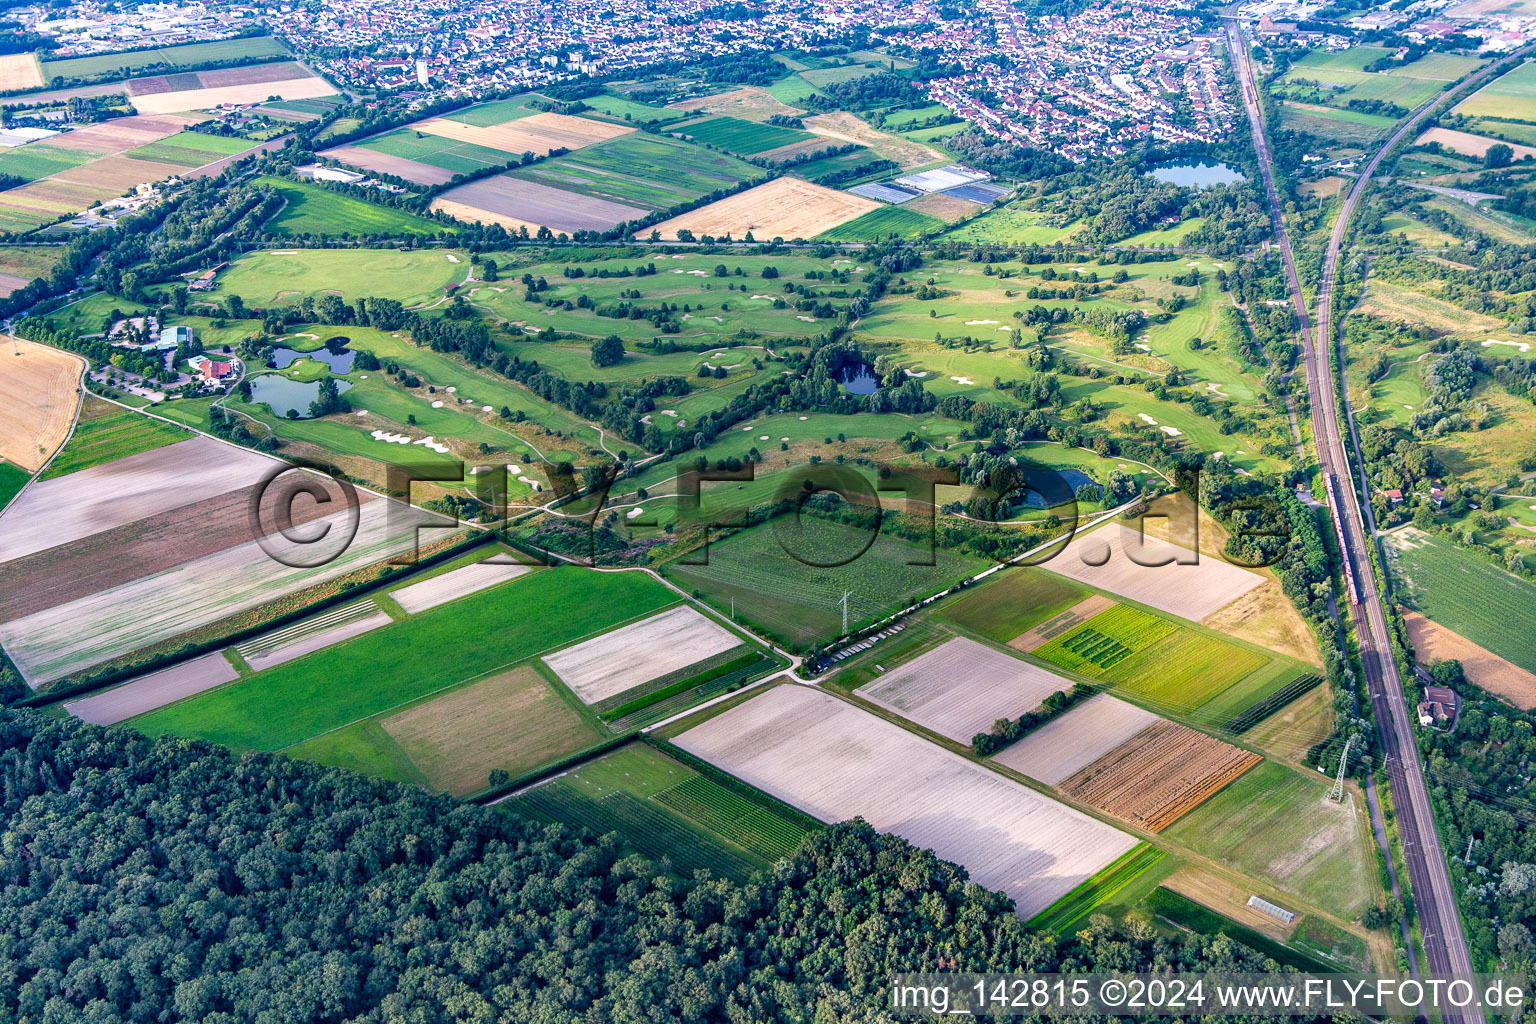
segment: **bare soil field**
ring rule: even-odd
[[[244,487],[198,499],[176,508],[161,510],[132,522],[111,527],[5,562],[3,571],[10,586],[0,589],[0,622],[14,619],[167,570],[184,562],[252,541],[258,533],[248,513],[256,488]],[[298,501],[292,509],[292,521],[297,528],[335,510],[314,502]],[[359,491],[360,503],[374,499],[372,494]],[[37,486],[47,488],[55,481],[49,480]]]
[[[533,566],[512,562],[487,560],[470,564],[391,592],[389,596],[406,612],[414,614],[490,588],[533,571]]]
[[[33,52],[0,55],[0,92],[9,92],[40,88],[45,84],[42,75],[39,63]]]
[[[301,99],[336,95],[336,90],[323,78],[305,73],[303,76],[281,81],[263,81],[217,87],[175,91],[135,97],[133,101],[135,108],[142,114],[160,114],[209,109],[220,105],[258,103],[275,95],[285,100]]]
[[[902,204],[902,209],[923,213],[937,218],[948,224],[980,212],[984,207],[966,200],[941,194],[929,194]]]
[[[203,437],[194,438],[34,484],[5,514],[0,532],[0,563],[12,560],[171,511],[255,483],[279,461]]]
[[[584,703],[593,704],[743,644],[743,640],[690,605],[681,605],[544,657],[544,661]]]
[[[1239,776],[1262,761],[1261,757],[1176,723],[1160,720],[1059,784],[1062,791],[1094,807],[1153,832],[1160,832]]]
[[[1055,785],[1086,767],[1161,719],[1157,715],[1105,694],[1100,694],[1041,726],[1022,739],[993,756],[994,761],[1048,785]]]
[[[1201,624],[1225,634],[1236,637],[1288,656],[1313,664],[1321,664],[1321,658],[1315,637],[1275,578],[1267,576],[1261,585],[1203,620]]]
[[[1536,708],[1536,675],[1504,659],[1417,612],[1405,610],[1404,619],[1418,659],[1425,663],[1450,659],[1461,661],[1466,677],[1475,684],[1507,700],[1524,711]]]
[[[824,137],[865,145],[882,157],[896,161],[902,170],[938,163],[954,162],[945,152],[922,143],[889,135],[874,128],[853,114],[843,111],[817,114],[804,119],[806,129]]]
[[[84,126],[50,139],[50,144],[62,148],[110,155],[159,141],[177,133],[199,119],[175,115],[152,117],[137,115]]]
[[[804,110],[783,103],[771,95],[765,87],[748,86],[742,88],[706,96],[687,99],[668,105],[673,109],[736,117],[741,119],[761,122],[774,115],[797,116]]]
[[[381,720],[381,726],[434,787],[460,797],[487,788],[490,771],[500,768],[517,777],[559,757],[595,743],[600,738],[597,730],[570,707],[532,667],[523,666],[450,692]]]
[[[389,625],[395,620],[375,605],[375,611],[360,617],[350,617],[328,628],[307,630],[300,624],[300,630],[291,641],[270,645],[259,651],[244,656],[247,663],[254,670],[259,672],[297,659],[314,652]]]
[[[433,118],[413,124],[411,128],[428,134],[483,146],[516,156],[529,151],[542,156],[557,148],[573,150],[633,132],[635,128],[568,115],[545,112],[521,118],[494,127],[482,127],[444,118]]]
[[[30,283],[29,279],[10,274],[0,273],[0,297],[8,297],[16,291]]]
[[[111,725],[164,706],[173,702],[238,678],[238,673],[221,652],[213,652],[158,671],[140,676],[103,692],[65,703],[64,708],[78,719],[97,725]]]
[[[1148,536],[1144,545],[1136,528],[1112,522],[1098,530],[1075,536],[1064,548],[1040,567],[1189,620],[1200,621],[1264,583],[1266,577],[1203,554],[1196,565],[1156,564],[1166,559],[1192,556],[1190,549]],[[1141,563],[1132,560],[1127,552],[1134,552]]]
[[[432,211],[440,212],[469,223],[496,224],[514,233],[521,228],[526,228],[530,234],[536,233],[540,225],[500,214],[490,212],[467,204],[438,197],[433,200],[429,207]]]
[[[20,338],[11,338],[8,344],[0,344],[0,415],[0,457],[34,473],[42,467],[67,437],[80,399],[77,386],[84,364],[80,357]]]
[[[977,734],[986,731],[1000,718],[1015,718],[1038,707],[1051,692],[1070,689],[1073,683],[1047,670],[1002,653],[968,638],[957,637],[890,671],[857,691],[857,695],[950,739],[966,744]]]
[[[1349,180],[1339,176],[1329,176],[1313,181],[1304,183],[1298,186],[1298,191],[1305,195],[1329,198],[1339,193]]]
[[[429,185],[445,184],[453,178],[454,172],[415,161],[378,152],[361,146],[345,145],[326,150],[319,154],[358,169],[393,175],[418,184]]]
[[[443,204],[452,203],[531,225],[531,232],[544,225],[554,232],[573,232],[579,230],[607,230],[621,222],[643,217],[648,210],[566,191],[539,183],[498,175],[471,182],[447,191],[438,198]]]
[[[273,82],[286,82],[316,77],[312,71],[297,62],[286,61],[200,71],[195,74],[202,88],[208,89]]]
[[[357,531],[341,553],[317,568],[294,568],[273,559],[256,540],[185,562],[170,569],[0,625],[0,642],[30,685],[39,686],[176,637],[315,584],[379,562],[415,546],[414,531],[390,526],[389,501],[380,500],[361,505]],[[346,511],[325,518],[326,526],[340,539],[349,535]],[[57,479],[72,481],[90,470]],[[158,451],[173,451],[179,444]]]
[[[812,237],[880,207],[877,202],[789,177],[782,177],[658,224],[655,228],[663,239],[675,240],[679,229],[689,229],[697,236],[708,235],[719,237],[729,234],[738,241],[750,232],[764,242],[775,237],[788,239]]]
[[[1492,146],[1503,144],[1513,150],[1513,159],[1519,161],[1528,156],[1536,156],[1536,148],[1509,142],[1494,138],[1444,128],[1436,127],[1425,132],[1415,141],[1414,145],[1424,145],[1434,141],[1445,148],[1461,154],[1481,159]]]
[[[890,832],[967,868],[973,882],[1007,893],[1027,920],[1136,845],[1132,837],[820,690],[782,684],[681,734],[675,745],[825,822],[861,816],[878,830]]]
[[[123,155],[110,155],[61,172],[52,177],[55,181],[75,183],[122,192],[138,184],[159,181],[169,177],[183,175],[188,169],[181,165],[142,160]]]
[[[1008,641],[1008,646],[1027,653],[1035,650],[1057,636],[1073,628],[1114,605],[1114,601],[1102,595],[1095,594],[1070,608],[1044,621],[1022,634]]]

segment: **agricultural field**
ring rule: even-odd
[[[478,127],[493,127],[541,112],[540,108],[532,103],[535,98],[531,93],[475,105],[446,114],[447,119]]]
[[[210,62],[265,56],[284,56],[289,52],[275,37],[259,36],[147,49],[131,52],[106,54],[47,61],[43,64],[43,74],[47,79],[94,76],[154,67],[173,69],[194,68]]]
[[[502,584],[533,571],[533,566],[507,560],[481,560],[392,590],[389,595],[400,608],[409,614],[416,614]]]
[[[418,615],[135,720],[135,725],[147,733],[198,736],[244,749],[278,750],[426,696],[501,671],[544,650],[608,628],[616,619],[672,602],[674,594],[648,578],[635,573],[593,573],[578,571],[537,572],[509,586],[494,588]],[[506,629],[508,622],[521,623],[522,629]],[[306,753],[323,754],[312,745]]]
[[[1082,802],[1153,832],[1161,832],[1263,760],[1260,756],[1175,723],[1158,720],[1058,784],[1061,791]]]
[[[31,181],[48,177],[60,171],[70,169],[95,158],[88,152],[65,149],[42,141],[28,145],[0,151],[0,173],[15,176]]]
[[[806,834],[805,827],[763,800],[751,798],[644,744],[634,742],[523,793],[505,806],[517,813],[541,820],[582,826],[600,835],[616,832],[622,844],[687,878],[701,868],[718,877],[744,880],[792,853]]]
[[[252,148],[252,143],[244,139],[211,135],[198,132],[184,131],[153,143],[126,151],[125,155],[134,159],[181,165],[188,168],[196,168],[245,151]]]
[[[1428,665],[1445,660],[1458,660],[1467,679],[1481,688],[1497,695],[1525,710],[1536,708],[1536,675],[1481,647],[1451,630],[1417,612],[1404,612],[1404,620],[1417,662]]]
[[[32,472],[40,470],[68,436],[80,401],[78,385],[84,364],[80,357],[14,336],[7,347],[9,352],[0,351],[4,372],[0,374],[0,462],[7,462]]]
[[[1500,139],[1444,128],[1436,127],[1424,132],[1415,140],[1414,145],[1427,145],[1433,143],[1459,154],[1482,159],[1490,148],[1501,143]],[[1517,161],[1536,156],[1536,147],[1504,142],[1512,151],[1513,159]]]
[[[1281,81],[1295,99],[1308,92],[1308,102],[1342,107],[1350,100],[1377,100],[1411,109],[1433,96],[1451,82],[1473,71],[1484,62],[1476,59],[1437,53],[1428,55],[1418,61],[1379,72],[1366,72],[1364,66],[1388,54],[1386,50],[1372,47],[1357,46],[1340,52],[1315,51],[1296,61]]]
[[[499,225],[510,231],[524,230],[530,235],[537,235],[541,227],[561,235],[581,231],[604,231],[622,222],[639,218],[649,211],[644,208],[601,199],[509,175],[497,175],[458,186],[443,193],[433,200],[431,209],[468,222]]]
[[[1059,614],[1088,596],[1090,592],[1068,580],[1032,567],[1014,566],[1005,569],[983,584],[945,602],[937,613],[940,618],[999,643],[1006,643],[1038,624]]]
[[[196,73],[131,80],[127,83],[134,107],[141,114],[165,114],[212,109],[222,105],[260,103],[275,96],[283,100],[297,100],[334,96],[338,92],[329,82],[294,61],[204,71]]]
[[[370,169],[386,170],[386,167],[373,168],[352,159],[344,151],[363,149],[408,162],[422,164],[441,170],[447,174],[444,182],[454,175],[480,172],[490,167],[503,166],[515,155],[462,139],[455,139],[412,128],[402,128],[326,153],[340,160]],[[395,172],[401,177],[415,180],[411,175]],[[439,181],[424,181],[423,184],[437,184]]]
[[[993,755],[992,760],[1044,784],[1053,786],[1076,774],[1160,720],[1150,712],[1105,694],[1099,694],[1040,726],[1020,740]]]
[[[1536,64],[1526,61],[1516,68],[1486,85],[1456,106],[1453,112],[1466,116],[1485,116],[1536,124]]]
[[[1374,898],[1375,869],[1368,828],[1353,796],[1338,805],[1327,799],[1330,782],[1309,772],[1298,771],[1269,761],[1238,779],[1166,831],[1166,836],[1245,874],[1261,879],[1350,921]]]
[[[657,224],[653,229],[664,240],[676,240],[680,230],[690,231],[696,236],[730,237],[740,240],[751,234],[765,241],[776,237],[785,239],[812,238],[880,208],[876,202],[793,178],[782,177]]]
[[[789,685],[775,687],[680,734],[674,744],[824,822],[861,816],[880,831],[890,832],[967,868],[977,883],[1008,893],[1026,919],[1042,911],[1135,846],[1135,839],[822,691]]]
[[[407,212],[371,203],[312,185],[269,176],[256,179],[255,184],[272,188],[284,201],[283,209],[265,225],[278,234],[294,236],[315,235],[355,235],[378,234],[401,235],[432,235],[453,229]]]
[[[0,461],[0,510],[4,509],[21,491],[29,481],[31,475],[25,470],[8,462]]]
[[[237,294],[253,309],[295,304],[305,297],[316,298],[329,294],[353,300],[359,297],[394,298],[411,307],[440,299],[447,284],[463,281],[470,270],[467,256],[442,250],[411,251],[346,249],[332,250],[255,252],[235,261],[217,277],[214,294]]]
[[[754,156],[787,146],[812,140],[814,136],[807,132],[728,117],[716,117],[702,121],[673,127],[669,131],[686,136],[697,142],[741,156]]]
[[[1536,640],[1523,617],[1509,614],[1509,609],[1536,607],[1536,584],[1509,573],[1478,556],[1458,549],[1449,540],[1408,527],[1388,533],[1384,547],[1398,596],[1406,605],[1464,638],[1527,671],[1536,671]]]
[[[958,637],[883,674],[857,691],[859,697],[889,710],[921,726],[962,744],[988,729],[1000,718],[1014,719],[1037,708],[1052,693],[1071,689],[1072,683],[1044,669],[1002,653],[970,639]]]
[[[175,426],[94,398],[87,398],[82,406],[78,423],[68,442],[47,470],[44,479],[52,479],[189,439],[193,435]]]
[[[818,239],[830,241],[880,241],[892,236],[908,240],[927,235],[936,235],[944,230],[946,224],[942,220],[908,208],[887,206],[870,212],[822,233]]]
[[[17,245],[13,246],[0,246],[0,296],[7,295],[37,278],[48,276],[63,256],[62,247]]]
[[[693,201],[716,190],[728,189],[763,176],[763,171],[741,160],[674,138],[633,132],[598,143],[579,151],[512,171],[507,177],[541,184],[575,194],[649,211],[662,210]]]
[[[605,94],[586,98],[582,101],[590,111],[628,122],[657,126],[683,119],[687,115],[680,111],[639,102],[617,95]]]
[[[236,644],[232,649],[252,671],[258,672],[296,659],[316,651],[388,625],[395,620],[373,600],[367,599],[332,610],[325,611],[288,626],[284,626],[256,638]]]
[[[104,691],[64,703],[64,709],[73,716],[97,725],[112,725],[236,679],[240,674],[223,652],[217,651],[176,664],[168,668],[141,675]]]
[[[45,83],[36,53],[15,53],[0,56],[0,92],[17,92],[41,88]]]
[[[1072,934],[1075,926],[1091,913],[1101,913],[1130,908],[1166,875],[1169,868],[1163,850],[1143,843],[1093,876],[1049,908],[1029,921],[1032,930],[1060,935]]]
[[[1282,126],[1288,130],[1307,133],[1348,146],[1365,146],[1379,137],[1396,122],[1392,119],[1381,115],[1334,108],[1318,104],[1286,100],[1279,104]]]
[[[714,657],[742,645],[741,638],[687,604],[669,610],[543,657],[544,663],[586,704],[593,705],[626,695],[652,681]]]
[[[805,515],[800,533],[791,537],[787,546],[806,560],[799,560],[782,546],[776,523],[764,524],[709,544],[707,564],[685,564],[698,554],[667,563],[661,571],[678,585],[698,592],[718,610],[727,611],[797,648],[834,638],[842,632],[841,596],[849,591],[847,620],[850,630],[896,610],[919,597],[943,588],[983,567],[980,561],[938,550],[931,553],[935,565],[909,564],[926,560],[929,553],[906,541],[881,535],[871,543],[867,532]]]
[[[1061,224],[1059,216],[1027,209],[1017,203],[981,216],[954,230],[948,237],[956,241],[1006,244],[1011,245],[1050,244],[1067,239],[1084,226],[1077,223]]]
[[[1165,922],[1179,933],[1191,932],[1203,935],[1223,935],[1255,950],[1278,963],[1305,972],[1325,972],[1335,968],[1303,952],[1291,948],[1251,928],[1241,925],[1170,888],[1159,887],[1142,901],[1142,911],[1155,920]]]

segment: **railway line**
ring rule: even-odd
[[[1343,557],[1351,613],[1357,625],[1359,650],[1397,808],[1397,820],[1430,974],[1471,976],[1473,968],[1414,738],[1413,727],[1390,642],[1384,607],[1371,567],[1369,545],[1374,542],[1362,511],[1336,401],[1334,336],[1331,312],[1338,259],[1352,214],[1384,157],[1403,141],[1445,97],[1436,96],[1411,112],[1363,166],[1345,197],[1326,249],[1320,279],[1316,325],[1309,316],[1273,176],[1273,163],[1248,47],[1236,18],[1225,19],[1229,48],[1250,124],[1255,151],[1299,329],[1315,444]],[[1480,1009],[1442,1015],[1447,1024],[1481,1024],[1486,1019]],[[1491,65],[1459,84],[1470,85],[1494,72]]]

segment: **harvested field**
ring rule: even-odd
[[[1060,790],[1094,807],[1153,832],[1162,831],[1239,776],[1261,762],[1262,757],[1172,722],[1160,720],[1060,783]]]
[[[7,222],[6,230],[29,230],[82,212],[96,203],[120,194],[121,190],[61,181],[50,178],[34,182],[0,193],[0,214]]]
[[[0,531],[0,562],[6,562],[196,503],[200,500],[253,484],[275,466],[283,465],[276,460],[203,437],[194,438],[35,484],[6,514],[6,529]]]
[[[33,472],[38,471],[64,441],[69,432],[79,401],[78,383],[84,364],[80,357],[20,338],[12,338],[0,353],[0,457]]]
[[[264,81],[176,91],[133,97],[134,106],[142,114],[161,114],[194,110],[203,110],[222,105],[258,103],[274,95],[286,100],[302,99],[336,95],[336,90],[323,78],[307,74],[281,81]]]
[[[1032,652],[1056,637],[1076,627],[1101,612],[1113,606],[1114,602],[1109,598],[1095,594],[1067,610],[1043,622],[1024,633],[1008,641],[1008,646],[1024,652]]]
[[[1492,146],[1503,144],[1513,150],[1513,159],[1518,161],[1530,156],[1536,156],[1536,148],[1509,142],[1494,138],[1444,128],[1436,127],[1425,132],[1415,141],[1414,145],[1425,145],[1432,142],[1437,143],[1446,149],[1465,155],[1482,158]]]
[[[31,686],[51,682],[218,621],[284,595],[367,566],[414,547],[413,531],[390,527],[387,500],[362,504],[356,534],[342,553],[318,568],[294,568],[273,560],[256,540],[185,562],[167,570],[0,625],[0,642]],[[339,538],[348,534],[346,511],[326,518],[326,525]]]
[[[546,112],[523,117],[500,125],[484,127],[446,118],[433,118],[410,125],[411,129],[432,135],[487,147],[514,156],[529,152],[542,156],[557,148],[576,150],[600,141],[631,133],[635,128],[573,116]]]
[[[751,232],[765,241],[775,237],[787,239],[810,238],[880,207],[877,202],[789,177],[782,177],[658,224],[655,228],[663,239],[675,240],[679,229],[691,230],[696,236],[708,235],[720,237],[728,234],[738,239]]]
[[[994,761],[1048,785],[1054,785],[1082,770],[1159,720],[1153,713],[1105,694],[1098,694],[1085,703],[1053,719],[993,756]]]
[[[801,686],[778,686],[685,732],[674,741],[676,745],[813,816],[829,822],[861,816],[878,830],[890,832],[967,868],[973,882],[1008,894],[1026,919],[1039,912],[1136,845],[1134,838],[825,693]]]
[[[1198,564],[1156,563],[1194,555],[1188,548],[1149,536],[1142,545],[1138,530],[1113,524],[1075,537],[1060,551],[1041,566],[1100,589],[1197,622],[1264,583],[1266,577],[1209,556],[1199,556]],[[1154,563],[1151,567],[1133,561],[1127,552],[1134,552],[1141,562]]]
[[[178,133],[199,119],[171,114],[154,117],[140,115],[125,117],[83,126],[49,140],[51,144],[67,149],[81,150],[102,155],[111,155],[154,143]]]
[[[599,741],[602,735],[557,693],[531,666],[523,666],[458,689],[382,719],[379,724],[434,787],[460,797],[488,788],[489,772],[502,768],[514,778]]]
[[[1015,718],[1038,707],[1052,692],[1070,690],[1072,683],[1044,669],[1002,653],[967,638],[957,637],[890,671],[859,690],[857,695],[961,744],[986,731],[1000,718]]]
[[[8,274],[0,273],[0,297],[8,297],[16,291],[26,286],[32,279]]]
[[[445,184],[453,178],[454,172],[415,161],[393,156],[356,145],[344,145],[323,151],[319,155],[336,160],[348,166],[368,171],[393,175],[418,184],[427,185]]]
[[[939,219],[949,224],[977,213],[983,208],[977,204],[964,199],[937,193],[922,196],[904,205],[904,209],[926,214]]]
[[[119,193],[141,183],[152,183],[185,173],[186,167],[180,164],[144,160],[121,154],[106,156],[86,164],[57,173],[52,180],[84,185],[100,189],[109,189]]]
[[[239,645],[235,649],[252,669],[259,672],[388,625],[394,620],[372,601],[364,601],[316,616]]]
[[[530,225],[532,230],[545,226],[556,232],[573,232],[579,230],[606,230],[621,222],[642,217],[649,211],[642,208],[599,199],[521,179],[498,175],[468,183],[443,193],[439,200],[445,204],[451,203]]]
[[[699,662],[742,644],[740,638],[689,605],[681,605],[544,657],[544,661],[583,702],[590,705],[618,695],[658,677]]]
[[[216,651],[158,671],[139,676],[123,684],[93,695],[64,703],[65,710],[84,721],[98,725],[111,725],[151,711],[184,698],[238,678],[238,673],[222,652]]]
[[[35,54],[31,52],[0,55],[0,92],[10,92],[41,88],[44,84],[40,66]]]
[[[1505,699],[1523,710],[1536,709],[1536,675],[1504,659],[1417,612],[1405,610],[1404,618],[1418,661],[1424,664],[1453,659],[1461,661],[1467,679],[1484,689]]]
[[[468,565],[393,591],[389,595],[404,611],[414,614],[503,583],[533,571],[534,566],[515,562],[486,560]]]

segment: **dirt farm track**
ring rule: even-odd
[[[0,440],[0,457],[33,472],[39,470],[67,436],[79,401],[77,384],[83,364],[79,357],[29,341],[7,337],[0,340]]]

